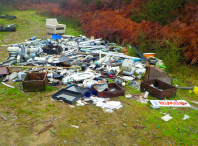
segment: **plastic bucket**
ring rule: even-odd
[[[146,58],[151,57],[155,57],[156,55],[156,53],[145,53],[143,54]]]

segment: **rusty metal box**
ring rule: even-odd
[[[176,95],[177,89],[177,88],[164,82],[157,79],[153,79],[155,80],[150,80],[141,82],[140,88],[142,92],[148,91],[151,95],[152,96],[157,98],[161,100],[165,98],[169,98]]]
[[[97,91],[97,90],[94,86],[98,84],[96,84],[92,85],[92,90],[96,90],[98,97],[115,97],[124,96],[124,91],[120,86],[115,83],[108,83],[108,89],[106,89],[106,90],[101,92]],[[115,91],[110,91],[113,89]]]
[[[48,84],[47,74],[43,72],[41,73],[28,73],[25,77],[22,82],[23,84],[23,90],[26,91],[42,91],[46,90],[46,87]]]
[[[150,80],[157,79],[162,81],[168,84],[172,85],[172,78],[167,74],[158,68],[154,66],[149,65],[151,66],[147,67],[146,66],[145,81]]]

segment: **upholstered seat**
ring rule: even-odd
[[[46,23],[47,33],[52,34],[65,34],[66,26],[67,25],[62,24],[58,24],[58,22],[56,18],[49,18],[51,19],[46,19]]]

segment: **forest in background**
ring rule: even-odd
[[[122,44],[134,45],[138,47],[141,52],[153,52],[158,53],[161,58],[165,60],[168,54],[170,58],[174,58],[176,62],[184,62],[191,65],[198,65],[198,2],[195,0],[127,0],[57,0],[0,0],[1,5],[9,5],[16,9],[21,10],[35,9],[40,14],[44,14],[53,17],[59,17],[71,20],[75,20],[76,23],[80,23],[81,27],[85,32],[85,35],[89,37],[93,36],[97,38],[101,37],[108,40]]]

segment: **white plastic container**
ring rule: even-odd
[[[125,59],[122,64],[122,68],[124,72],[125,71],[130,72],[134,63],[134,61],[133,60]]]

